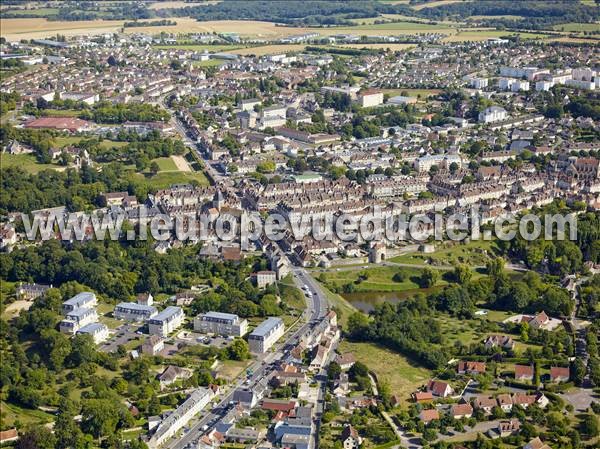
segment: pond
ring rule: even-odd
[[[387,302],[394,304],[396,304],[419,293],[427,295],[439,290],[441,287],[431,287],[433,288],[414,289],[392,292],[381,292],[379,291],[365,292],[344,293],[340,295],[359,310],[365,313],[369,313],[374,309],[375,305]]]

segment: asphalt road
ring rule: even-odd
[[[179,438],[173,440],[164,448],[173,449],[183,449],[196,441],[204,434],[206,429],[213,427],[220,418],[225,414],[230,403],[233,399],[234,390],[243,386],[253,387],[259,380],[268,379],[274,374],[273,362],[283,359],[287,352],[297,344],[301,336],[307,332],[327,313],[327,301],[317,284],[303,268],[293,269],[295,284],[301,287],[306,284],[311,294],[309,298],[305,296],[308,305],[305,311],[305,323],[299,329],[287,336],[274,352],[269,352],[260,356],[257,361],[250,366],[253,371],[252,377],[246,378],[242,375],[235,383],[231,385],[221,397],[218,403],[206,414],[193,424],[185,434]],[[322,393],[320,391],[318,408],[316,417],[319,421],[322,413]],[[317,434],[314,434],[312,448],[316,447]],[[318,376],[322,377],[323,373]]]

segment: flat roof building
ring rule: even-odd
[[[239,315],[212,311],[197,316],[194,320],[194,330],[198,332],[209,333],[231,336],[240,337],[246,334],[248,329],[248,323],[246,319],[240,319]]]
[[[141,322],[149,319],[157,315],[158,311],[154,306],[143,305],[131,302],[123,302],[116,305],[113,313],[115,318],[124,320]]]
[[[273,345],[284,333],[284,324],[282,319],[277,317],[269,317],[258,326],[254,330],[249,336],[248,339],[250,350],[255,353],[263,353],[269,350]]]
[[[165,337],[183,324],[185,316],[182,307],[172,306],[168,306],[167,308],[148,320],[149,333],[152,335],[158,335]]]

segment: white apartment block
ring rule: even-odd
[[[167,337],[172,332],[182,325],[185,317],[182,307],[172,306],[168,306],[167,308],[148,320],[149,331],[150,335],[158,335],[163,337]]]
[[[437,166],[443,168],[448,169],[452,163],[456,163],[460,169],[462,165],[462,158],[457,154],[435,154],[433,155],[425,155],[415,160],[414,165],[415,169],[420,172],[428,172],[433,166]]]
[[[97,299],[95,294],[91,292],[82,292],[77,294],[71,298],[67,300],[62,303],[62,308],[63,314],[66,314],[77,309],[82,308],[91,308],[97,305]]]
[[[363,107],[370,107],[377,106],[383,104],[384,100],[384,96],[383,92],[375,90],[366,90],[359,94],[358,97],[359,104]]]
[[[99,344],[103,342],[108,339],[109,333],[108,327],[102,323],[94,322],[96,323],[91,323],[84,326],[79,329],[76,333],[79,334],[87,334],[91,335],[93,339],[95,344]]]
[[[197,414],[205,407],[209,404],[214,395],[211,390],[204,388],[198,388],[174,411],[163,420],[158,426],[148,443],[149,448],[153,449],[157,448],[176,434],[181,429]]]
[[[486,78],[471,78],[470,81],[470,86],[473,88],[478,89],[482,89],[488,87],[488,79]]]
[[[275,283],[277,279],[275,271],[259,271],[255,273],[256,284],[258,288],[262,289],[270,285]]]
[[[479,122],[485,123],[489,123],[506,120],[508,116],[507,112],[504,108],[496,106],[492,106],[487,108],[479,114]]]
[[[248,341],[251,352],[256,353],[263,353],[269,350],[278,339],[283,335],[285,326],[282,319],[277,317],[269,317],[258,326],[254,330],[248,337]]]
[[[130,321],[142,322],[155,316],[158,312],[154,306],[148,306],[130,302],[123,302],[116,305],[113,314],[115,318]]]
[[[65,319],[60,322],[59,327],[61,333],[74,334],[80,329],[88,324],[97,322],[98,318],[96,310],[92,308],[79,308],[67,313]]]
[[[207,313],[196,316],[194,320],[194,330],[198,332],[223,335],[229,336],[240,337],[246,334],[248,330],[248,323],[246,319],[240,319],[239,315],[211,311]]]
[[[530,89],[530,85],[529,81],[519,80],[515,80],[510,87],[512,92],[527,91]]]
[[[549,73],[549,70],[536,68],[537,67],[521,67],[523,68],[515,67],[501,67],[500,71],[500,75],[506,77],[521,78],[525,78],[530,81],[534,81],[538,77],[545,74]]]

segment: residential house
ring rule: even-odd
[[[440,417],[437,409],[432,409],[428,410],[422,410],[419,415],[420,420],[422,421],[426,424],[434,420],[439,420]]]
[[[503,335],[491,335],[486,338],[484,343],[486,350],[495,347],[500,347],[504,349],[508,349],[510,350],[514,349],[515,345],[514,341],[511,337]]]
[[[141,353],[153,356],[159,354],[164,348],[164,339],[158,335],[152,335],[145,340],[141,346]]]
[[[473,408],[470,404],[466,403],[461,403],[463,404],[457,404],[452,406],[451,408],[451,412],[452,416],[456,419],[466,418],[470,418],[472,416],[473,412]]]
[[[344,449],[358,449],[362,443],[362,439],[355,428],[349,424],[346,424],[340,436],[342,443]]]
[[[532,381],[534,376],[534,367],[531,365],[520,365],[516,364],[514,367],[514,375],[516,380],[523,381]]]
[[[458,374],[484,374],[486,370],[486,362],[468,361],[459,361],[457,369]]]
[[[505,412],[509,412],[512,410],[513,404],[510,394],[501,394],[496,397],[497,405]]]
[[[448,383],[441,381],[434,380],[430,380],[427,386],[427,390],[435,396],[444,398],[449,396],[454,393],[453,389]]]
[[[570,371],[569,367],[551,367],[550,372],[550,380],[553,382],[565,382],[569,380],[570,376]]]

